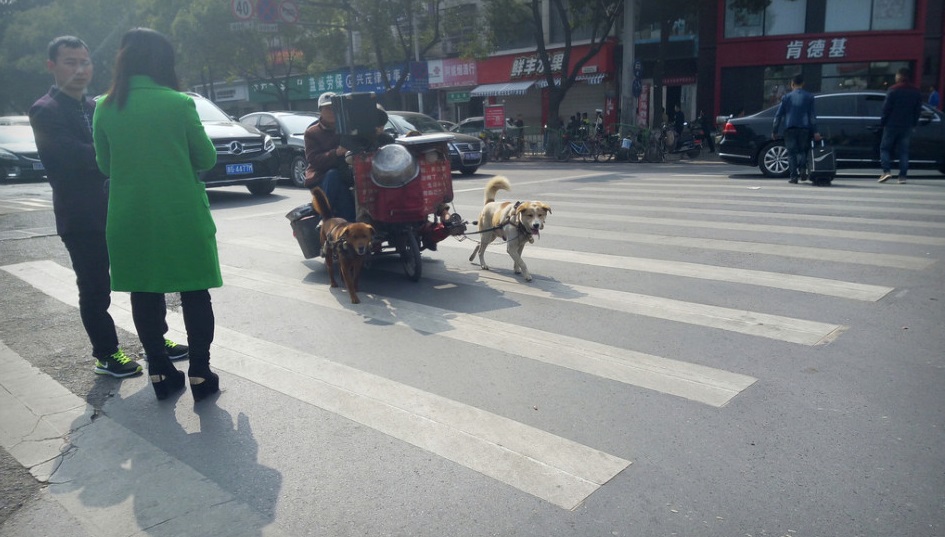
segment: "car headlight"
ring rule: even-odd
[[[275,145],[271,137],[272,136],[266,135],[264,139],[264,150],[268,152],[269,151],[271,151],[275,149]]]
[[[4,149],[0,148],[0,159],[6,160],[17,161],[19,160],[19,157],[13,153]]]
[[[459,153],[459,152],[455,144],[451,143],[448,143],[448,149],[451,154]]]

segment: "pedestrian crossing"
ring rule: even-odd
[[[525,259],[545,267],[529,285],[514,275],[501,242],[494,243],[487,255],[496,260],[493,271],[481,271],[464,261],[474,243],[445,240],[437,253],[424,252],[425,259],[439,258],[424,271],[441,286],[473,287],[516,301],[535,301],[559,311],[584,310],[645,318],[681,330],[710,330],[735,338],[809,348],[833,345],[851,329],[846,318],[824,318],[800,307],[792,313],[766,311],[763,301],[751,311],[734,306],[721,296],[698,300],[593,285],[592,280],[563,281],[546,267],[569,267],[568,272],[652,275],[686,282],[720,283],[753,293],[786,293],[804,303],[807,299],[868,307],[898,292],[899,271],[929,271],[945,254],[945,196],[929,190],[918,192],[802,190],[797,188],[718,185],[718,178],[682,176],[663,181],[643,180],[579,185],[569,192],[536,194],[555,209],[541,240],[526,248]],[[231,327],[218,326],[213,363],[223,371],[359,423],[565,509],[573,509],[632,464],[632,454],[615,454],[468,404],[352,367],[332,358],[249,335]],[[222,257],[232,260],[222,266],[225,286],[241,296],[272,297],[303,305],[317,315],[345,316],[364,320],[353,327],[359,337],[372,337],[373,325],[472,346],[484,353],[501,354],[619,384],[622,389],[657,393],[721,411],[746,390],[758,389],[758,377],[680,359],[496,318],[485,313],[460,311],[448,304],[431,304],[405,297],[383,296],[362,285],[362,305],[349,306],[345,293],[329,289],[325,282],[299,280],[300,253],[285,224],[278,238],[251,224],[288,211],[274,211],[224,219],[251,233],[218,233]],[[72,272],[49,260],[1,267],[47,295],[76,307]],[[858,275],[856,268],[879,269],[870,277],[825,277],[743,266],[748,256],[845,266],[843,274]],[[482,190],[471,188],[457,195],[456,210],[465,215],[477,214]],[[127,296],[113,298],[116,323],[134,333]],[[647,255],[623,255],[608,248],[611,244],[647,246]],[[266,254],[279,261],[260,266],[239,264],[232,259]],[[689,252],[729,254],[727,264],[686,257]],[[183,320],[172,314],[172,337],[182,338]],[[521,182],[513,183],[523,194],[538,183]],[[398,270],[388,264],[371,270]],[[293,269],[272,268],[282,262]]]
[[[34,197],[23,197],[21,198],[14,198],[0,199],[0,215],[21,212],[48,210],[52,210],[52,203],[51,199],[47,199]]]

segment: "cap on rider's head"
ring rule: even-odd
[[[318,107],[320,108],[326,106],[330,106],[332,103],[331,99],[336,95],[334,92],[327,92],[320,95],[318,99]]]

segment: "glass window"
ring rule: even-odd
[[[871,29],[876,30],[893,30],[912,29],[914,25],[915,0],[873,0],[872,24]]]
[[[870,117],[877,118],[881,117],[885,98],[884,96],[866,95],[861,97],[859,102],[860,110],[859,115],[863,117]]]
[[[760,36],[764,34],[764,12],[752,12],[742,9],[736,9],[732,7],[732,1],[726,2],[725,25],[725,37],[730,38]]]
[[[873,0],[869,2],[862,0],[827,0],[825,18],[825,32],[881,30],[912,29],[914,24],[915,0]]]
[[[765,108],[779,104],[782,97],[791,90],[790,84],[793,77],[801,73],[801,65],[787,65],[785,66],[770,66],[765,68],[764,75],[764,82],[765,100],[763,105]]]
[[[765,9],[765,35],[801,34],[805,32],[806,24],[807,0],[773,0],[769,6]]]
[[[869,76],[870,67],[870,63],[847,63],[843,64],[826,64],[822,66],[822,77],[821,90],[824,92],[830,92],[851,91],[867,89]]]
[[[869,4],[863,0],[826,0],[825,27],[825,32],[856,31],[864,31],[869,30],[871,11]]]
[[[856,115],[856,96],[852,95],[836,95],[820,97],[815,100],[815,109],[817,117],[851,117]]]

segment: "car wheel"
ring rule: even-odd
[[[781,143],[776,142],[768,145],[762,150],[758,165],[761,172],[767,177],[782,178],[788,176],[788,152],[785,146]]]
[[[247,185],[247,189],[248,189],[250,193],[256,196],[260,196],[267,195],[273,192],[275,188],[275,181],[271,181],[265,182],[257,182]]]
[[[303,156],[297,155],[291,162],[289,171],[290,173],[290,178],[294,186],[304,188],[305,184],[305,174],[307,167],[307,162]]]
[[[459,169],[462,175],[465,176],[469,176],[475,174],[478,169],[478,167],[461,166]]]

